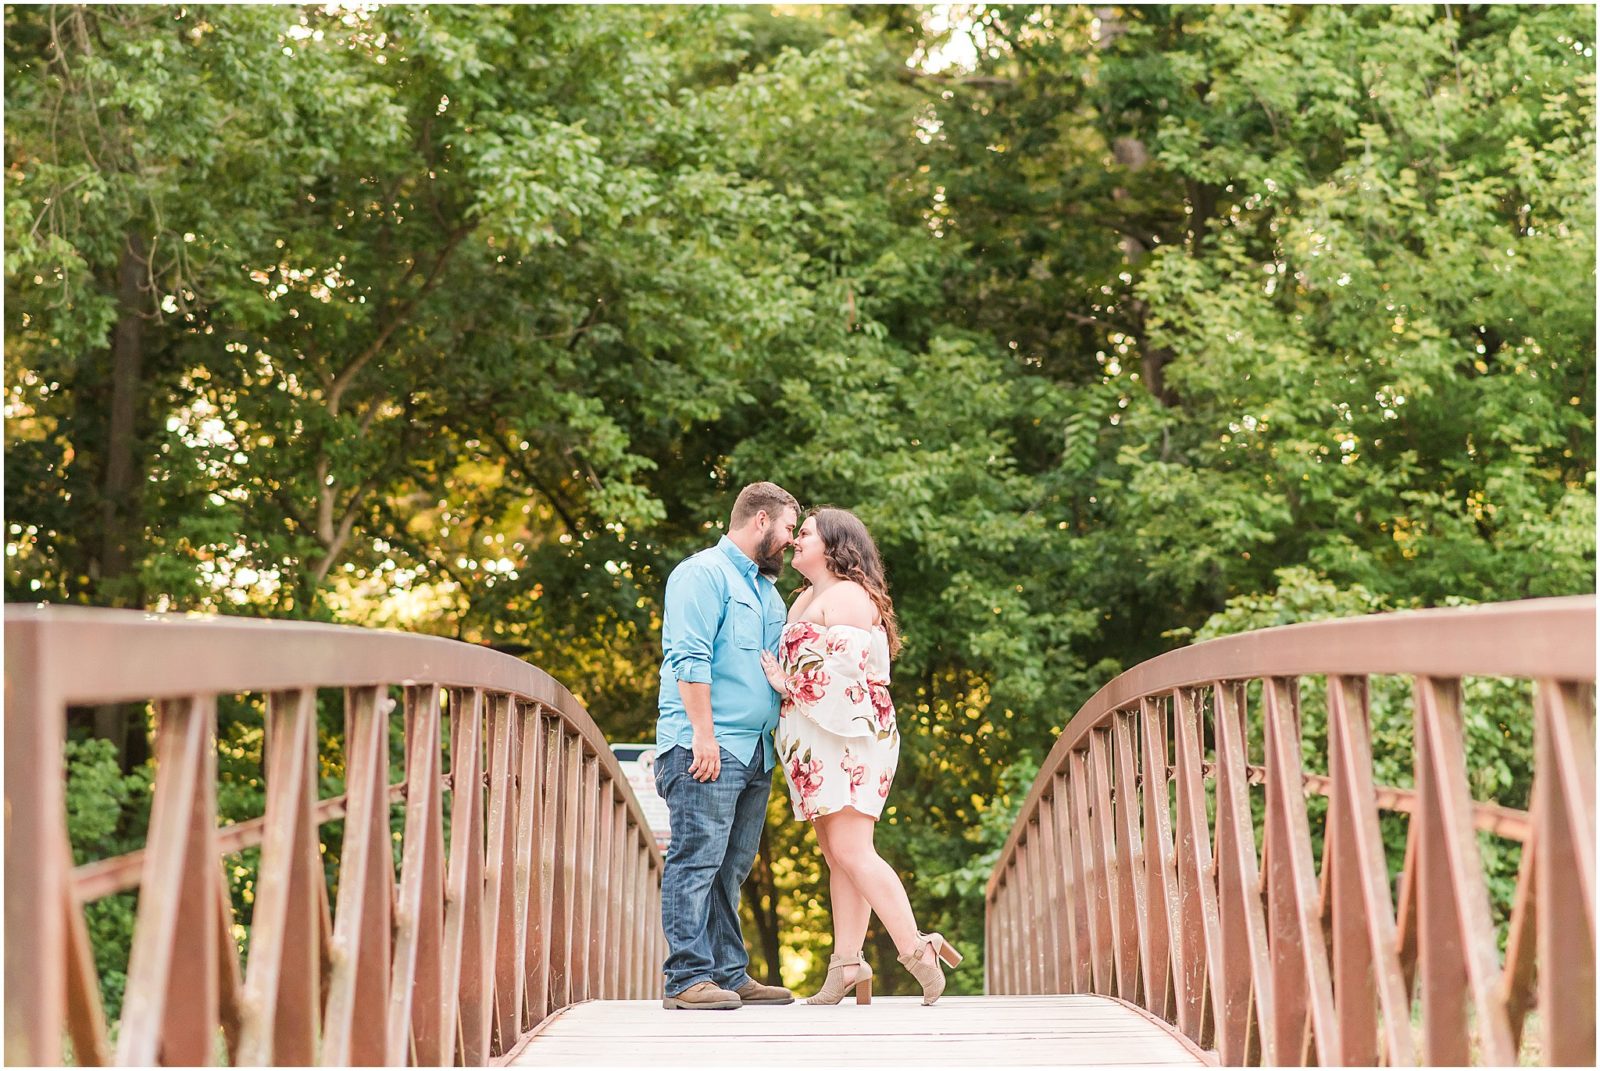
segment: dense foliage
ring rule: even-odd
[[[1331,614],[1587,591],[1594,587],[1594,99],[1592,15],[1567,7],[1019,7],[766,9],[497,7],[16,7],[6,11],[6,599],[193,609],[402,627],[483,642],[534,660],[568,683],[615,740],[651,734],[662,581],[674,563],[712,539],[739,485],[760,478],[862,514],[883,548],[907,641],[893,684],[907,743],[881,846],[908,877],[923,925],[980,949],[983,882],[1038,763],[1074,709],[1115,671],[1190,638]],[[138,709],[85,712],[72,757],[73,836],[82,858],[126,849],[148,805],[147,720]],[[826,960],[826,907],[813,846],[776,799],[752,894],[756,960],[810,985]],[[1530,742],[1525,704],[1487,684],[1476,698],[1471,745],[1483,798],[1525,798]],[[224,814],[260,814],[260,709],[238,702],[223,712]],[[1404,696],[1374,713],[1391,751],[1380,775],[1409,781]],[[337,714],[329,706],[326,789],[338,790]],[[129,908],[108,903],[96,932],[114,945]],[[234,868],[242,923],[248,921],[250,861]],[[981,985],[978,955],[952,984]]]

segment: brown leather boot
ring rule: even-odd
[[[764,985],[752,979],[735,991],[744,1005],[785,1005],[793,1003],[795,999],[791,991],[784,987]]]
[[[728,1010],[740,1008],[743,1003],[737,993],[720,988],[709,981],[702,981],[675,995],[666,996],[663,1001],[664,1009],[701,1010]]]

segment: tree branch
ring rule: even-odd
[[[331,415],[337,415],[343,394],[355,377],[382,349],[394,332],[405,323],[420,300],[433,290],[442,276],[442,272],[451,255],[472,228],[462,225],[452,232],[444,248],[438,253],[421,288],[415,293],[405,299],[368,347],[336,375],[329,390],[327,405]],[[402,280],[402,284],[415,272],[415,262]]]
[[[945,86],[973,86],[1003,88],[1009,88],[1017,85],[1014,79],[996,76],[952,75],[925,71],[904,67],[897,70],[897,77],[908,84],[914,85],[930,83]]]
[[[325,553],[320,557],[314,570],[314,578],[317,583],[322,583],[345,547],[352,533],[360,507],[365,498],[376,486],[376,477],[369,477],[358,487],[341,519],[336,533],[330,531],[331,539],[324,541]]]
[[[508,447],[495,432],[484,437],[495,446],[517,472],[531,487],[543,497],[560,518],[571,534],[578,535],[582,530],[564,505],[533,471],[526,465],[519,452]]]

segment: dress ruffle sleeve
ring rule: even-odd
[[[822,729],[843,739],[886,739],[894,732],[894,711],[886,683],[869,681],[868,672],[873,634],[870,630],[838,625],[823,627],[805,623],[787,630],[782,641],[782,661],[787,673],[788,693],[781,708],[783,717],[804,717]]]

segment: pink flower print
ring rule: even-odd
[[[822,760],[810,759],[810,752],[808,749],[804,760],[797,754],[791,757],[788,771],[792,784],[800,795],[803,808],[822,786],[823,780],[821,773],[823,766]]]
[[[819,637],[820,633],[811,622],[794,622],[784,631],[780,646],[781,656],[784,664],[793,666],[801,649],[806,643]]]
[[[834,635],[828,638],[826,642],[826,651],[828,655],[836,655],[846,650],[848,646],[848,641],[844,636]]]
[[[870,649],[863,649],[858,667],[859,671],[866,672],[870,654]]]
[[[891,697],[886,684],[876,681],[869,681],[872,702],[877,718],[880,731],[887,731],[894,721],[894,710]]]
[[[892,778],[892,773],[886,770],[881,772],[879,778],[878,793],[881,798],[886,799]]]
[[[819,668],[811,667],[792,675],[790,681],[790,696],[797,704],[814,705],[824,697],[826,690],[831,678]]]
[[[858,683],[847,686],[844,692],[846,699],[852,704],[858,704],[865,700],[866,696],[866,688]]]
[[[865,763],[851,754],[847,747],[840,767],[849,776],[850,799],[853,804],[856,799],[856,789],[865,782],[867,768]]]

